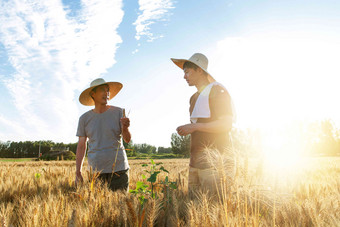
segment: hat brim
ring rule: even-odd
[[[208,79],[210,83],[217,81],[211,76],[211,75],[208,71],[191,61],[186,59],[180,59],[170,58],[175,65],[176,65],[183,70],[184,63],[186,62],[190,62],[201,68],[202,70],[208,74]]]
[[[104,82],[106,83],[99,84],[88,88],[81,93],[79,97],[79,102],[84,105],[87,106],[91,106],[95,105],[94,101],[90,95],[90,91],[91,92],[93,88],[106,84],[109,86],[110,96],[109,95],[109,100],[110,100],[117,95],[122,88],[123,86],[121,83],[117,82]]]

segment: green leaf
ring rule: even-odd
[[[155,163],[153,159],[150,160],[153,165],[155,165]]]
[[[147,164],[142,164],[142,167],[147,167],[149,165]]]
[[[143,173],[142,175],[142,178],[145,179],[146,179],[146,177]]]
[[[42,176],[41,175],[40,173],[35,173],[35,178],[38,179]]]
[[[135,194],[139,193],[138,192],[136,189],[130,189],[129,192]]]
[[[143,204],[145,200],[145,199],[144,195],[143,195],[139,197],[140,203],[142,206]]]
[[[169,186],[173,189],[177,189],[177,183],[175,182],[170,182],[170,185]]]
[[[156,182],[157,176],[160,172],[161,171],[157,171],[152,174],[151,175],[147,180],[147,181],[152,183]]]
[[[161,170],[165,172],[170,173],[162,166],[161,165],[160,170]]]
[[[144,192],[144,189],[148,186],[143,183],[145,182],[138,181],[136,184],[136,190],[143,190]]]

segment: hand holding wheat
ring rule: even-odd
[[[77,185],[80,184],[83,182],[83,178],[81,172],[78,173],[77,171],[75,181],[75,186],[79,186]]]
[[[123,113],[122,114],[123,116],[120,120],[122,127],[123,130],[128,128],[130,125],[130,118],[129,120],[128,116],[130,112],[129,110],[128,115],[125,114],[125,110],[124,108],[122,109]]]
[[[128,116],[130,112],[129,110],[127,117],[125,113],[125,109],[122,109],[123,113],[122,111],[122,118],[120,120],[122,131],[123,140],[127,143],[129,143],[131,139],[131,135],[129,131],[130,123],[130,118],[129,120]]]

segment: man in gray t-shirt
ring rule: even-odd
[[[85,154],[87,138],[88,140],[88,165],[94,170],[100,172],[99,178],[108,183],[111,190],[119,190],[117,189],[128,190],[129,178],[128,174],[129,166],[125,150],[122,143],[122,137],[127,144],[131,139],[131,135],[128,129],[130,125],[129,118],[126,118],[123,108],[107,105],[107,101],[113,98],[122,88],[122,84],[117,82],[106,82],[101,77],[91,82],[90,87],[83,91],[79,98],[80,103],[87,106],[95,105],[95,108],[83,114],[79,119],[77,134],[79,138],[76,157],[76,183],[83,180],[81,169]]]

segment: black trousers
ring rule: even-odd
[[[99,179],[105,184],[113,191],[120,190],[125,191],[127,192],[129,188],[129,171],[128,169],[126,170],[119,171],[112,173],[103,173],[99,175]]]

